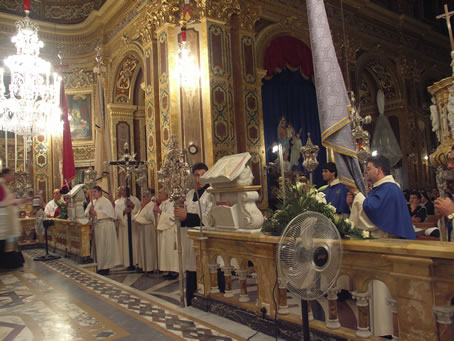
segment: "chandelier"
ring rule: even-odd
[[[30,0],[24,0],[25,16],[23,20],[16,22],[17,34],[11,40],[15,44],[17,53],[6,58],[3,63],[9,68],[11,78],[7,92],[4,83],[4,70],[0,67],[0,130],[10,131],[20,135],[29,136],[45,135],[54,131],[57,126],[61,124],[61,110],[59,106],[60,98],[60,87],[61,77],[56,73],[52,73],[51,64],[39,57],[40,49],[45,45],[38,38],[38,25],[32,23],[29,18]]]
[[[178,76],[179,83],[181,87],[195,87],[199,78],[199,69],[196,62],[194,57],[191,55],[190,44],[186,39],[186,35],[187,25],[191,17],[191,9],[189,5],[189,0],[185,0],[185,3],[182,16],[180,21],[181,29],[181,41],[178,45],[176,65],[176,72]]]

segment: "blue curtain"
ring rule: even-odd
[[[267,149],[266,157],[268,162],[274,159],[269,147],[278,139],[278,126],[282,117],[286,118],[287,122],[293,126],[296,134],[301,129],[301,137],[303,145],[306,145],[307,135],[309,131],[312,142],[320,147],[318,157],[319,165],[313,174],[313,182],[318,187],[324,184],[321,174],[321,168],[326,162],[326,152],[325,148],[321,146],[321,138],[320,125],[317,107],[316,93],[314,85],[311,79],[304,79],[299,71],[293,72],[285,68],[283,71],[275,75],[269,80],[264,80],[262,88],[262,96],[264,128],[265,145]],[[302,157],[300,157],[298,168],[302,170]]]

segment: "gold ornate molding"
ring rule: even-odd
[[[90,145],[74,146],[73,145],[74,157],[75,161],[79,161],[92,160],[95,158],[95,148],[94,144],[88,144]]]
[[[256,22],[260,19],[262,12],[262,8],[254,3],[243,1],[241,4],[239,19],[240,27],[242,29],[250,32],[254,32],[254,27]]]
[[[141,38],[143,44],[150,43],[155,36],[156,29],[167,23],[176,24],[178,17],[178,12],[180,9],[180,0],[158,0],[146,4],[142,11],[141,17],[136,22],[135,27]]]
[[[82,68],[78,69],[74,69],[71,73],[64,73],[63,78],[64,84],[66,90],[70,89],[74,89],[91,87],[95,84],[95,79],[94,75],[92,71],[87,71]]]
[[[223,22],[227,22],[232,14],[241,14],[241,7],[240,0],[195,0],[197,8],[200,14],[200,17],[204,17],[219,20]]]

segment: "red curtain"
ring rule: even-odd
[[[265,52],[264,61],[264,67],[267,71],[267,77],[272,77],[273,73],[278,73],[287,67],[289,69],[293,71],[299,69],[305,78],[310,78],[313,74],[313,69],[312,56],[310,48],[298,39],[288,36],[282,36],[273,40]]]

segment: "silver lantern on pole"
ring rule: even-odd
[[[169,194],[169,200],[174,202],[174,206],[183,206],[187,192],[191,189],[191,169],[189,165],[185,160],[185,155],[183,150],[179,148],[178,143],[175,136],[172,136],[169,146],[169,149],[164,159],[163,165],[158,172],[158,181]],[[181,230],[181,221],[176,218],[177,228],[177,241],[178,253],[179,275],[180,304],[181,308],[185,306],[184,298],[183,271],[182,241]]]
[[[306,143],[307,144],[302,147],[301,148],[301,153],[303,157],[303,162],[302,164],[305,169],[309,172],[310,176],[310,182],[312,185],[313,181],[313,171],[318,167],[319,163],[317,159],[319,150],[319,146],[313,144],[311,139],[310,137],[310,133],[308,133],[308,135]]]

